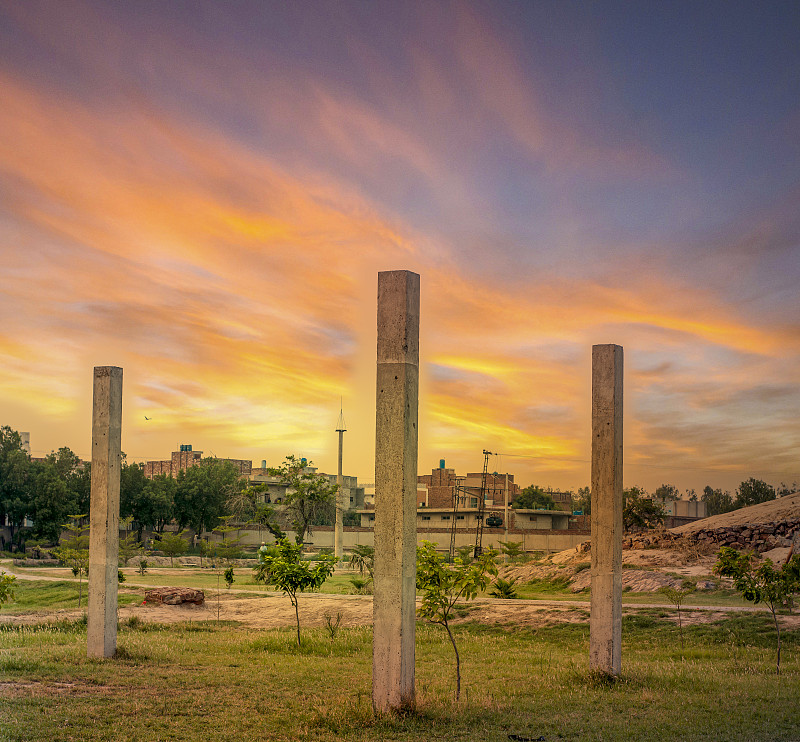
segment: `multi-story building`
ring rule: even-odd
[[[198,464],[202,459],[203,451],[194,451],[191,444],[182,444],[179,451],[172,452],[170,460],[147,461],[144,466],[145,477],[151,479],[160,474],[165,474],[177,478],[178,473]],[[238,469],[241,476],[249,476],[252,469],[252,461],[233,459],[219,459],[231,463]]]

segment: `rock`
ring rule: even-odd
[[[200,590],[184,587],[164,587],[146,591],[145,596],[145,602],[151,602],[159,604],[172,605],[177,605],[185,603],[200,605],[204,604],[204,592]]]
[[[716,584],[714,582],[706,580],[701,580],[696,583],[697,590],[713,590],[716,588]]]

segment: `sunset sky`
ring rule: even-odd
[[[376,272],[407,268],[421,275],[420,474],[445,460],[460,473],[481,470],[483,448],[503,454],[489,468],[514,473],[519,483],[578,488],[589,483],[591,345],[617,342],[625,350],[625,485],[733,488],[750,475],[775,483],[800,480],[800,7],[797,2],[267,2],[0,0],[0,423],[30,433],[34,456],[66,444],[84,458],[90,455],[92,366],[124,367],[123,449],[131,460],[164,459],[182,442],[212,455],[278,463],[291,452],[335,473],[340,398],[346,419],[345,473],[374,479]]]

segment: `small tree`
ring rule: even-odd
[[[185,530],[178,533],[165,533],[161,535],[158,541],[158,549],[170,558],[171,566],[174,566],[174,557],[184,554],[188,551],[189,543],[187,539],[183,537],[185,533]]]
[[[373,578],[374,562],[374,547],[366,545],[356,545],[351,554],[349,562],[350,567],[358,570],[359,574],[363,576],[366,573],[371,580]]]
[[[784,602],[790,600],[792,595],[800,590],[800,555],[795,555],[778,570],[769,558],[759,565],[755,564],[751,553],[742,553],[730,547],[723,547],[718,554],[718,560],[714,567],[714,571],[722,576],[732,577],[736,588],[746,600],[756,603],[761,602],[768,606],[772,614],[777,636],[777,675],[780,672],[781,638],[777,612]]]
[[[231,565],[224,571],[224,578],[228,589],[230,589],[232,585],[235,580],[234,573],[234,569]]]
[[[681,650],[683,653],[684,647],[684,640],[682,630],[682,624],[681,607],[687,596],[696,591],[696,586],[681,589],[665,586],[659,588],[659,592],[665,595],[670,602],[676,607],[678,615]]]
[[[14,591],[16,579],[16,576],[8,574],[4,572],[0,572],[0,607],[4,603],[14,599]]]
[[[526,556],[523,542],[514,542],[510,541],[506,542],[500,541],[501,552],[509,562],[519,562],[524,560]]]
[[[449,624],[452,616],[453,609],[458,600],[468,601],[474,599],[478,592],[485,589],[493,576],[497,576],[497,567],[493,561],[497,553],[490,548],[466,566],[458,556],[452,565],[446,564],[444,557],[437,552],[434,544],[424,540],[417,552],[417,589],[423,592],[422,601],[417,614],[431,623],[443,626],[452,644],[456,660],[456,701],[460,698],[461,675],[460,670],[460,655]]]
[[[82,602],[82,578],[84,574],[88,575],[89,553],[89,528],[80,524],[81,520],[87,517],[84,513],[80,515],[69,515],[70,523],[62,525],[69,533],[63,537],[60,547],[52,550],[58,559],[71,568],[73,573],[79,580],[79,608]]]
[[[320,554],[315,564],[301,561],[302,543],[293,544],[283,537],[277,544],[277,555],[262,553],[259,557],[259,563],[254,569],[256,581],[263,582],[274,585],[288,595],[295,610],[296,618],[298,647],[301,647],[300,625],[298,603],[298,594],[310,589],[319,589],[335,569],[336,558],[328,554]]]

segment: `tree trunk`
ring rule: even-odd
[[[296,617],[297,635],[298,648],[302,647],[301,646],[300,626],[299,615],[298,604],[296,596],[292,596],[292,602],[295,608]]]
[[[454,638],[447,622],[445,620],[443,623],[453,647],[456,659],[456,678],[457,682],[456,697],[456,701],[458,701],[460,697],[460,657]]]

